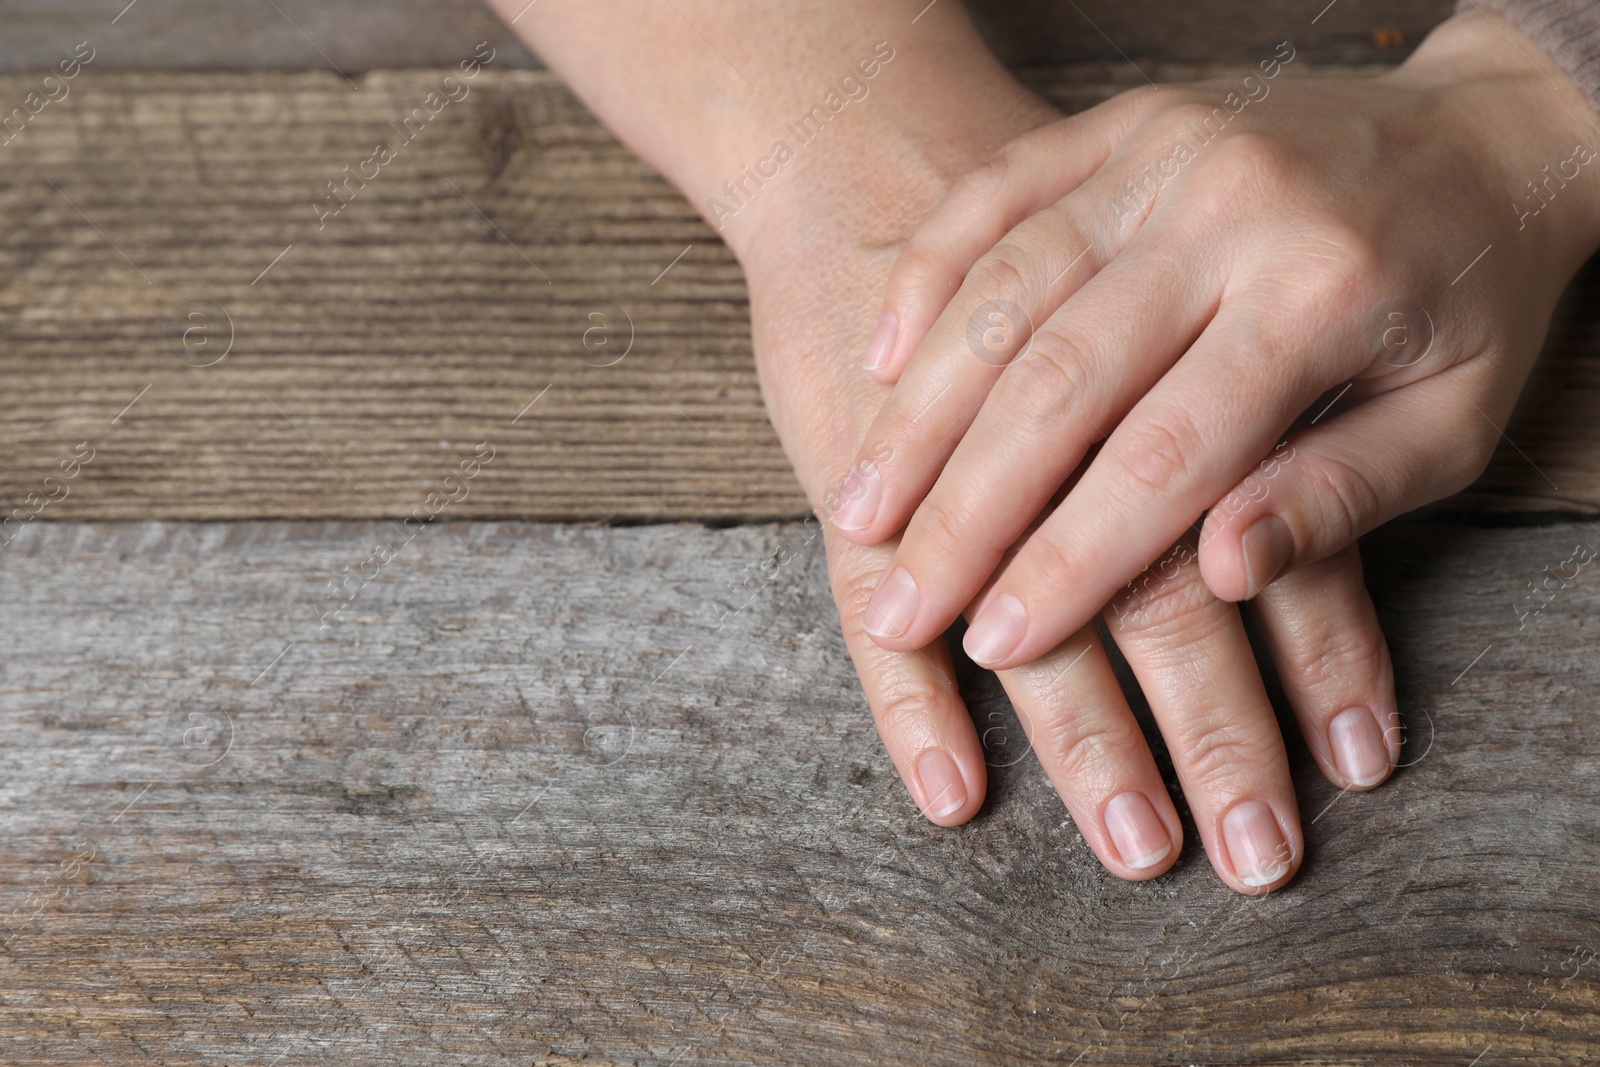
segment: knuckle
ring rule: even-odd
[[[1037,756],[1049,769],[1061,771],[1069,779],[1084,779],[1142,744],[1143,736],[1134,720],[1125,715],[1086,714],[1049,716],[1037,727],[1032,742]]]
[[[1016,143],[1012,142],[996,151],[965,175],[961,184],[961,197],[969,203],[987,204],[1001,193],[1006,186],[1019,149]]]
[[[958,509],[954,509],[942,499],[929,495],[919,507],[913,520],[913,526],[904,540],[913,541],[943,558],[959,557],[971,552],[972,537],[966,515]]]
[[[977,301],[1025,303],[1030,285],[1037,272],[1035,256],[1013,243],[998,244],[974,266],[968,277],[968,287]]]
[[[841,623],[842,630],[848,645],[871,640],[864,630],[864,615],[873,592],[882,574],[863,569],[836,565],[833,569],[833,592]]]
[[[1111,454],[1137,486],[1154,495],[1162,495],[1184,484],[1188,479],[1192,457],[1199,454],[1201,438],[1192,416],[1177,408],[1166,408],[1136,422],[1127,423],[1117,432],[1121,439]]]
[[[1297,648],[1291,657],[1291,668],[1300,687],[1311,694],[1330,693],[1319,710],[1330,717],[1350,705],[1343,697],[1368,692],[1389,667],[1388,650],[1381,633],[1348,624],[1327,630]]]
[[[1036,156],[1046,161],[1054,157],[1064,142],[1071,142],[1076,139],[1079,124],[1071,117],[1054,120],[1025,131],[1010,142],[1001,150],[1009,156],[1008,162],[1016,163],[1027,157]]]
[[[1153,647],[1166,659],[1186,658],[1198,646],[1228,622],[1233,606],[1216,598],[1204,583],[1197,565],[1197,556],[1183,544],[1128,585],[1111,605],[1114,622],[1131,637]]]
[[[1325,537],[1331,535],[1329,543],[1340,545],[1351,543],[1378,519],[1382,501],[1377,487],[1358,467],[1336,456],[1324,455],[1319,462],[1309,467],[1321,492],[1316,494],[1326,502],[1320,528]]]
[[[1168,135],[1168,140],[1193,140],[1196,130],[1221,129],[1226,127],[1231,118],[1226,109],[1215,102],[1187,89],[1178,89],[1183,94],[1159,112],[1157,122],[1161,130]],[[1168,89],[1161,92],[1151,96],[1171,95]]]
[[[1164,102],[1172,95],[1173,87],[1164,88],[1153,84],[1145,84],[1119,94],[1120,105],[1137,114],[1141,114],[1150,109],[1156,104]]]
[[[933,725],[939,718],[942,710],[939,696],[925,688],[908,683],[881,698],[873,709],[874,720],[882,736],[886,739],[892,737],[908,742],[927,737],[933,733]]]
[[[938,297],[948,297],[953,287],[921,250],[928,245],[918,238],[915,246],[900,251],[892,268],[886,290],[886,306],[899,307]]]
[[[1346,316],[1369,308],[1383,288],[1384,263],[1378,243],[1367,233],[1341,218],[1305,220],[1288,233],[1291,248],[1305,249],[1290,277],[1310,309],[1338,316]]]
[[[1223,139],[1217,145],[1220,164],[1234,183],[1255,193],[1276,200],[1281,198],[1284,187],[1294,181],[1296,169],[1293,153],[1282,141],[1270,135],[1244,129]]]
[[[1024,431],[1047,431],[1058,426],[1075,409],[1078,398],[1084,396],[1086,362],[1078,345],[1060,333],[1053,331],[1036,334],[1028,348],[1026,358],[1015,361],[1006,368],[998,383],[999,399],[1004,411],[1016,421]]]
[[[1187,773],[1184,777],[1202,789],[1230,781],[1251,770],[1266,765],[1272,754],[1257,733],[1236,722],[1220,721],[1213,717],[1206,717],[1180,731],[1177,741]]]
[[[1081,572],[1081,568],[1062,544],[1047,536],[1038,536],[1027,541],[1023,549],[1027,557],[1031,575],[1042,578],[1041,587],[1051,589],[1070,587],[1075,575]]]
[[[1372,235],[1346,222],[1341,222],[1328,227],[1329,233],[1325,240],[1334,250],[1329,256],[1338,266],[1339,292],[1348,300],[1365,297],[1381,283],[1385,267],[1382,250]]]

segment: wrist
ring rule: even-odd
[[[967,40],[882,45],[861,52],[873,60],[846,64],[830,87],[827,83],[783,113],[719,127],[716,147],[701,157],[702,162],[676,183],[747,268],[764,256],[781,255],[807,232],[824,226],[857,247],[884,248],[904,242],[948,188],[1010,140],[1061,115],[1002,69],[975,35]],[[842,90],[852,70],[853,98]],[[875,65],[873,77],[861,76]]]
[[[1600,128],[1595,109],[1578,83],[1544,49],[1499,15],[1464,12],[1442,23],[1390,78],[1414,87],[1432,91],[1441,104],[1441,115],[1469,140],[1472,157],[1481,163],[1493,200],[1503,200],[1512,228],[1539,243],[1542,259],[1570,275],[1600,246]]]

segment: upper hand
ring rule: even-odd
[[[1367,80],[1279,78],[1290,45],[1242,81],[1138,91],[1019,139],[954,191],[912,238],[894,272],[868,366],[880,380],[900,380],[845,477],[834,527],[860,545],[906,531],[862,623],[882,647],[907,650],[931,643],[977,596],[1008,550],[1088,458],[1087,468],[988,590],[965,641],[970,656],[993,669],[1016,667],[1054,648],[1215,505],[1199,538],[1200,571],[1218,597],[1245,600],[1283,573],[1331,555],[1391,516],[1463,488],[1483,470],[1544,335],[1557,295],[1600,238],[1600,172],[1591,105],[1551,60],[1496,19],[1457,17],[1392,74]],[[1526,183],[1549,179],[1541,200]]]
[[[1294,877],[1305,850],[1285,747],[1236,605],[1217,601],[1201,582],[1191,544],[1181,547],[1111,601],[1105,628],[1131,668],[1164,737],[1201,841],[1222,881],[1242,892],[1271,891]],[[785,448],[825,524],[840,500],[830,492],[888,393],[846,355],[864,344],[895,254],[896,229],[910,230],[910,219],[887,225],[841,182],[842,199],[766,204],[785,220],[741,248],[750,285],[754,339],[764,394]],[[1112,874],[1132,880],[1158,876],[1179,860],[1185,835],[1178,810],[1094,626],[1087,626],[1036,663],[999,675],[1040,765],[1055,785],[1089,847]],[[1344,789],[1371,789],[1387,776],[1399,755],[1400,734],[1389,662],[1354,550],[1279,582],[1251,609],[1308,746],[1327,777]],[[828,568],[844,637],[886,749],[924,816],[950,827],[970,820],[983,804],[991,735],[1007,725],[992,715],[977,727],[956,686],[950,653],[942,639],[905,652],[880,648],[861,627],[864,607],[881,581],[894,544],[858,547],[827,528]],[[900,210],[923,210],[915,177],[890,178],[884,196],[857,171],[852,181],[875,200]],[[812,197],[825,182],[792,185]]]

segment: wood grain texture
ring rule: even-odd
[[[1600,586],[1587,570],[1519,631],[1515,610],[1527,582],[1600,536],[1589,523],[1507,531],[1394,526],[1367,553],[1408,719],[1407,767],[1375,794],[1340,797],[1290,742],[1311,851],[1296,883],[1262,900],[1224,890],[1193,845],[1172,874],[1137,886],[1101,871],[1030,757],[997,741],[987,809],[969,826],[946,832],[921,821],[880,748],[838,632],[818,544],[805,526],[588,528],[495,523],[427,527],[323,630],[314,608],[328,579],[393,533],[386,523],[36,524],[2,557],[0,812],[0,1056],[7,1063],[205,1063],[874,1064],[1580,1064],[1600,1048],[1600,725],[1593,655]],[[967,678],[978,721],[1015,723],[993,683]],[[790,561],[768,582],[744,580],[782,550]]]
[[[476,0],[200,0],[73,0],[5,0],[0,6],[6,32],[0,39],[0,72],[44,70],[79,41],[88,39],[104,47],[106,68],[124,70],[336,69],[351,74],[369,70],[447,65],[481,40],[493,41],[509,67],[534,67],[538,61]],[[1072,5],[1050,0],[978,0],[968,6],[999,54],[1009,62],[1029,64],[1142,61],[1254,63],[1283,39],[1293,39],[1313,62],[1386,63],[1401,58],[1453,8],[1449,0],[1341,0],[1323,13],[1323,4],[1285,0],[1248,4],[1233,0],[1084,0]],[[704,31],[715,37],[717,25],[707,21]]]
[[[81,40],[93,41],[107,70],[335,70],[350,74],[379,69],[446,66],[486,39],[501,51],[504,65],[523,68],[538,66],[537,61],[480,0],[226,0],[81,0],[5,0],[0,6],[7,30],[0,48],[0,72],[46,70]]]
[[[476,442],[492,441],[501,455],[449,517],[751,520],[802,515],[806,505],[765,418],[751,364],[745,290],[735,260],[681,198],[615,142],[548,73],[485,70],[464,100],[447,106],[325,227],[316,204],[334,205],[326,184],[361,162],[440,86],[441,71],[364,74],[352,87],[334,74],[116,74],[89,66],[66,99],[46,107],[3,152],[7,179],[0,191],[0,378],[7,386],[0,412],[0,513],[62,491],[43,482],[84,441],[96,455],[43,518],[369,517],[409,515]],[[1593,513],[1600,502],[1600,317],[1593,312],[1600,275],[1591,271],[1575,288],[1509,440],[1477,491],[1454,503],[1460,508]],[[1065,108],[1082,108],[1139,79],[1122,63],[1032,72],[1037,87]],[[37,79],[0,77],[0,100],[21,101]],[[1214,69],[1165,65],[1150,71],[1165,80],[1215,73]]]

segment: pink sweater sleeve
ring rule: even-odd
[[[1600,0],[1459,0],[1457,12],[1481,11],[1498,13],[1510,20],[1554,57],[1586,92],[1593,103],[1600,109]]]

